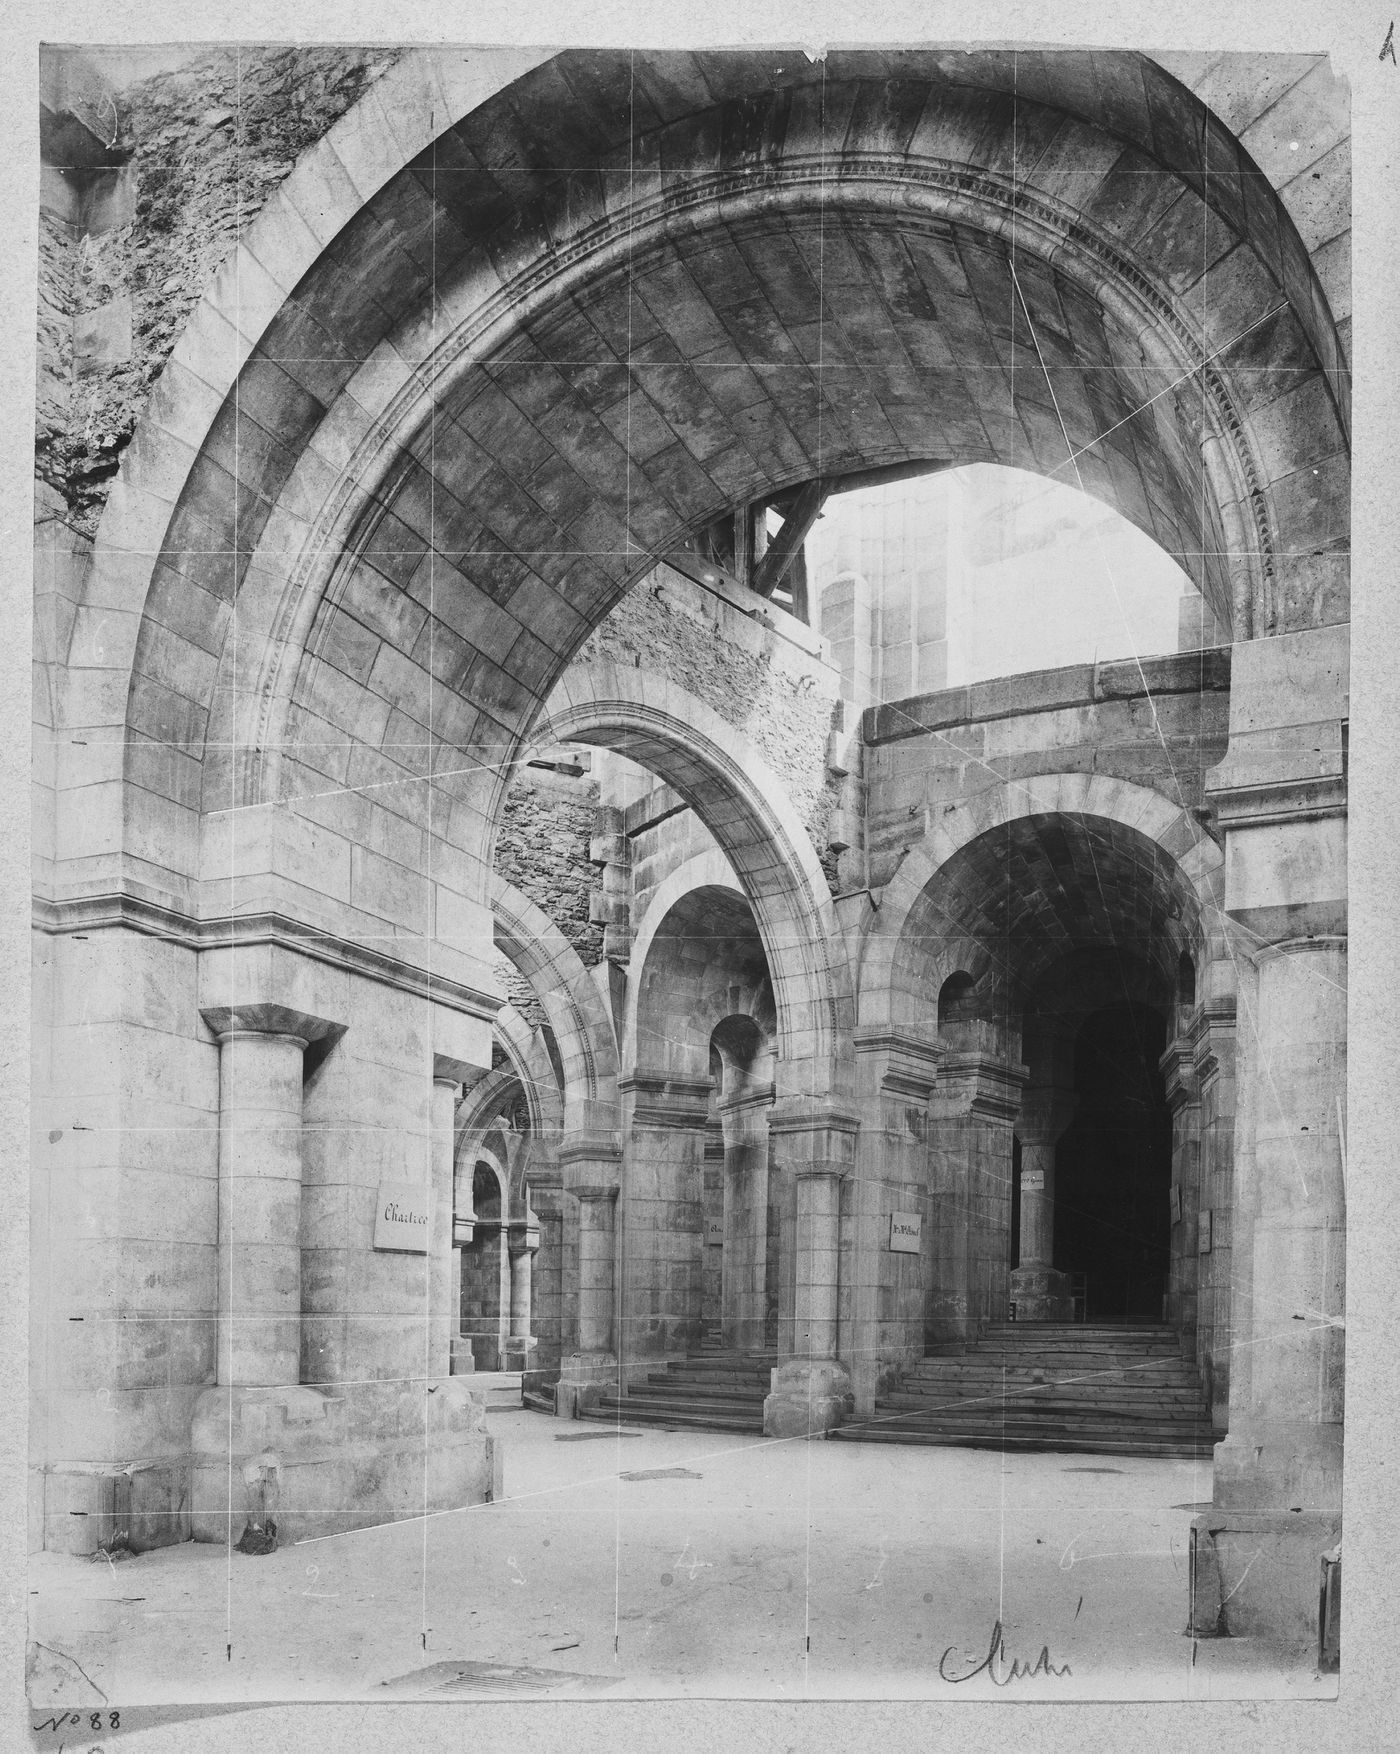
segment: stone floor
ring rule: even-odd
[[[114,1563],[44,1554],[30,1561],[31,1630],[41,1646],[32,1703],[112,1703],[422,1696],[939,1697],[1179,1699],[1332,1696],[1337,1678],[1282,1671],[1247,1640],[1193,1641],[1183,1636],[1189,1519],[1209,1493],[1209,1468],[1186,1461],[767,1441],[717,1433],[606,1430],[516,1409],[488,1415],[507,1447],[504,1502],[282,1549],[259,1559],[191,1543]],[[1005,1631],[995,1686],[985,1663],[997,1621]],[[1012,1663],[1033,1668],[1044,1646],[1055,1673],[1012,1676]]]

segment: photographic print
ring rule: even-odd
[[[122,1710],[268,1701],[1331,1700],[1340,1688],[1346,1208],[1351,369],[1351,89],[1327,53],[1020,47],[564,47],[201,41],[46,43],[39,56],[35,823],[27,1684],[33,1722],[116,1730]]]

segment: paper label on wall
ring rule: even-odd
[[[1022,1170],[1020,1176],[1020,1184],[1022,1191],[1029,1190],[1033,1191],[1044,1190],[1044,1170]]]
[[[723,1246],[723,1218],[712,1218],[706,1220],[706,1243],[710,1246]]]
[[[428,1253],[430,1191],[423,1183],[381,1182],[378,1190],[373,1247],[377,1250]]]
[[[917,1213],[891,1213],[890,1223],[889,1249],[893,1252],[920,1253],[922,1216]]]

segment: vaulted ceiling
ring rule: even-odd
[[[951,944],[964,946],[965,965],[987,995],[999,990],[1023,1004],[1047,970],[1090,951],[1122,969],[1127,994],[1137,998],[1144,963],[1155,974],[1160,992],[1173,993],[1181,954],[1190,949],[1200,933],[1199,905],[1179,868],[1157,843],[1119,822],[1096,816],[1058,813],[1020,817],[980,836],[949,858],[925,894],[913,935],[922,938],[925,955],[934,956]]]

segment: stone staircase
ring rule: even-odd
[[[649,1375],[644,1382],[634,1382],[623,1396],[609,1391],[582,1417],[607,1423],[680,1429],[688,1428],[762,1434],[763,1406],[776,1356],[728,1352],[717,1344],[702,1342],[702,1350]]]
[[[850,1422],[831,1435],[840,1440],[1023,1450],[1053,1450],[1102,1454],[1210,1459],[1215,1438],[1195,1368],[1182,1358],[1175,1331],[1163,1325],[1109,1325],[1025,1322],[992,1324],[978,1340],[926,1357],[906,1375],[898,1390],[878,1398],[873,1418]]]

